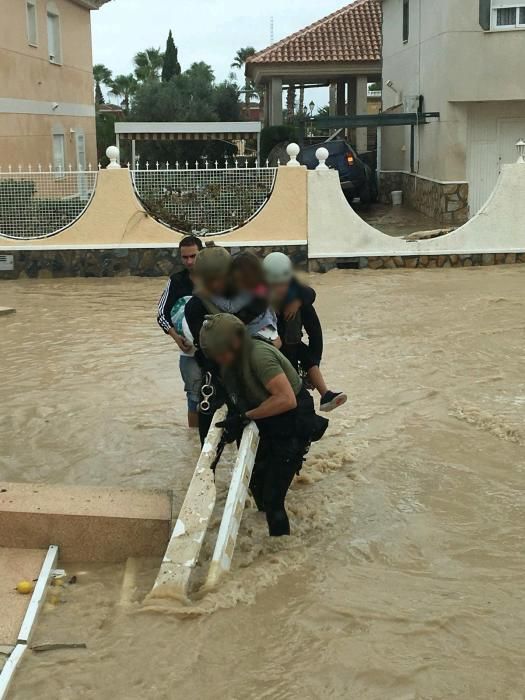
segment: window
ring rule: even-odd
[[[54,171],[60,175],[64,173],[65,169],[65,137],[63,133],[53,133],[53,167]]]
[[[62,60],[61,51],[60,22],[60,18],[55,3],[49,3],[47,10],[48,51],[50,62],[60,64]]]
[[[525,2],[506,2],[503,0],[492,0],[492,7],[493,13],[492,24],[492,28],[498,30],[508,29],[525,28]]]
[[[403,34],[403,42],[407,44],[409,37],[409,25],[410,27],[409,12],[410,9],[409,4],[409,0],[403,0],[403,28],[402,26]]]
[[[37,10],[36,0],[27,0],[26,5],[27,34],[27,39],[29,44],[36,47],[38,44]]]

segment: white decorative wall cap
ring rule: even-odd
[[[297,157],[300,152],[300,146],[295,143],[291,143],[287,146],[286,151],[290,159],[288,163],[287,162],[287,167],[300,167],[300,163],[298,162]]]
[[[115,146],[109,146],[106,151],[106,155],[110,161],[106,169],[120,169],[120,165],[119,161],[120,153],[119,149]]]
[[[326,165],[326,161],[329,156],[329,151],[325,147],[321,147],[316,151],[315,155],[320,164],[316,168],[316,170],[329,170],[328,166]]]

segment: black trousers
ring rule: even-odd
[[[265,512],[270,536],[281,536],[290,534],[290,525],[285,506],[286,495],[296,473],[300,471],[304,457],[308,451],[309,441],[292,436],[287,438],[277,438],[262,434],[260,440],[250,484],[250,489],[259,510]]]
[[[300,343],[293,345],[283,345],[281,351],[290,362],[297,372],[299,368],[305,373],[313,367],[320,365],[321,358],[312,351],[302,340]]]

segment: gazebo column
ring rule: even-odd
[[[263,84],[256,86],[260,96],[260,105],[262,121],[265,126],[269,126],[269,111],[268,107],[269,103],[269,91],[267,83],[261,83]]]
[[[330,82],[329,87],[329,116],[337,116],[338,91],[337,88],[338,87],[336,82]]]
[[[368,114],[367,89],[368,81],[366,75],[359,75],[348,80],[348,116],[363,115]],[[353,144],[359,154],[367,150],[368,145],[367,141],[368,137],[368,131],[366,127],[355,129],[355,139]]]
[[[271,126],[283,125],[282,91],[282,79],[280,78],[272,77],[269,85],[270,93],[268,102],[269,106],[269,122]]]
[[[345,116],[346,110],[346,85],[344,80],[340,80],[337,82],[336,95],[336,116]]]

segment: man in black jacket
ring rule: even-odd
[[[180,370],[187,396],[188,408],[188,427],[198,427],[198,417],[197,413],[202,379],[200,367],[193,356],[193,343],[175,328],[172,318],[172,311],[177,302],[193,295],[194,287],[194,282],[192,273],[196,258],[203,245],[198,237],[190,235],[182,239],[179,245],[179,249],[183,270],[175,273],[171,276],[159,301],[158,308],[157,321],[161,329],[174,340],[181,352],[180,359]]]

